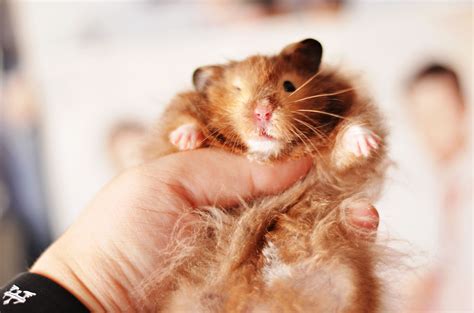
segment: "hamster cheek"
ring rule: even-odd
[[[202,144],[204,139],[204,135],[197,125],[193,123],[187,123],[189,124],[184,124],[177,128],[169,135],[169,141],[181,151],[186,150],[190,150],[199,148]]]

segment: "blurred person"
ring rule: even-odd
[[[0,113],[0,161],[2,170],[0,179],[4,182],[8,195],[9,200],[8,211],[17,219],[21,229],[26,257],[24,263],[30,265],[49,244],[51,240],[47,207],[43,186],[40,144],[40,130],[38,110],[32,91],[22,67],[12,16],[11,3],[5,0],[0,0],[0,54],[1,58]],[[8,256],[7,251],[2,251],[4,258]]]
[[[332,18],[343,9],[346,2],[345,0],[242,0],[238,1],[230,0],[216,0],[211,3],[215,4],[210,6],[211,11],[207,17],[211,19],[216,19],[220,22],[225,23],[238,20],[251,20],[282,15],[296,14],[309,11],[316,14],[316,18],[320,19]]]
[[[6,78],[4,102],[2,106],[3,116],[0,127],[0,141],[3,146],[1,159],[4,169],[4,178],[8,188],[10,200],[9,209],[14,217],[18,220],[25,245],[26,264],[31,264],[48,245],[51,240],[47,206],[43,186],[40,152],[40,137],[37,113],[28,90],[22,77],[9,73]]]
[[[447,66],[440,64],[434,63],[429,65],[416,74],[409,84],[408,93],[409,104],[407,111],[421,140],[434,164],[438,176],[441,207],[440,238],[440,250],[439,261],[414,290],[412,309],[437,310],[472,309],[472,155],[469,143],[469,131],[470,123],[461,83],[455,71]]]
[[[258,6],[262,9],[264,14],[269,15],[290,13],[295,12],[308,10],[321,11],[337,11],[341,8],[344,3],[344,0],[244,0],[243,3],[250,4]]]
[[[9,4],[7,0],[0,0],[0,46],[1,66],[2,72],[7,72],[15,68],[18,64],[18,53],[17,46],[15,40],[12,21],[11,19],[10,8]]]
[[[451,69],[443,65],[434,63],[421,70],[413,79],[409,87],[409,95],[410,102],[409,113],[418,130],[418,134],[421,138],[423,143],[438,166],[441,168],[446,166],[461,153],[463,148],[465,147],[467,127],[466,107],[465,100],[462,93],[462,87],[456,73]]]
[[[324,12],[331,13],[331,12],[336,13],[340,11],[346,3],[346,0],[237,0],[239,1],[231,0],[217,0],[213,2],[217,5],[225,7],[229,10],[229,6],[237,6],[245,15],[252,16],[270,16],[282,14],[287,14],[306,11]],[[156,3],[160,3],[160,0],[150,0]]]
[[[109,155],[114,168],[118,171],[124,170],[124,169],[135,166],[141,163],[142,158],[141,154],[143,141],[146,135],[147,129],[143,124],[135,121],[122,121],[113,126],[109,134],[107,146]]]

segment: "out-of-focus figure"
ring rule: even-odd
[[[119,171],[137,165],[141,162],[142,158],[141,154],[143,141],[147,131],[145,127],[138,122],[132,121],[123,121],[118,123],[111,129],[108,140],[108,153],[115,169]]]
[[[417,74],[411,83],[409,94],[411,101],[409,110],[419,132],[419,134],[434,160],[437,162],[439,167],[445,167],[451,161],[456,158],[465,146],[467,128],[466,117],[466,108],[461,86],[457,74],[451,69],[439,64],[432,64],[427,67]]]
[[[4,274],[11,277],[12,273],[4,273],[13,270],[23,270],[32,263],[49,244],[51,240],[47,208],[43,186],[41,158],[40,129],[38,111],[31,87],[23,71],[12,16],[11,3],[5,0],[0,0],[0,58],[1,64],[0,79],[0,183],[3,187],[0,193],[1,201],[5,207],[5,214],[0,216],[0,231],[6,228],[8,232],[0,236],[0,254],[2,258],[2,264],[12,264],[11,259],[21,259],[16,261],[16,265],[23,268],[0,268],[0,279]],[[14,231],[11,225],[19,225],[19,231]]]
[[[464,310],[472,308],[472,166],[472,157],[469,136],[470,123],[461,83],[455,71],[446,66],[438,64],[432,64],[423,69],[411,80],[408,92],[409,105],[407,109],[420,139],[428,151],[438,175],[439,187],[439,200],[442,204],[440,227],[440,234],[439,261],[415,289],[412,310]]]
[[[261,8],[263,13],[268,15],[279,14],[283,14],[297,11],[312,10],[332,10],[337,11],[344,4],[344,0],[246,0],[240,2],[244,3],[257,6]]]

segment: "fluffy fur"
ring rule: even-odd
[[[172,102],[163,116],[146,149],[148,159],[180,150],[170,143],[169,135],[182,124],[194,123],[203,134],[202,145],[222,148],[264,162],[311,155],[314,160],[313,168],[306,177],[281,194],[264,198],[229,209],[209,207],[188,212],[199,216],[199,222],[179,230],[187,232],[191,229],[192,236],[175,236],[181,239],[170,246],[165,264],[160,266],[144,287],[148,301],[154,298],[156,312],[333,312],[368,313],[380,311],[382,283],[375,272],[379,257],[377,248],[370,236],[356,235],[358,231],[347,222],[344,211],[352,202],[362,200],[369,203],[375,200],[383,180],[386,150],[385,143],[386,132],[377,109],[356,91],[348,80],[333,70],[320,68],[322,48],[316,40],[308,39],[288,46],[277,56],[252,56],[242,61],[200,68],[194,74],[195,90],[178,95]],[[263,130],[265,136],[278,142],[278,148],[272,147],[272,153],[247,145],[258,136],[252,112],[262,101],[272,106],[273,123]],[[344,145],[345,133],[354,126],[362,127],[378,138],[377,148],[367,156],[358,156]],[[293,82],[296,90],[288,93],[282,86],[285,81]]]

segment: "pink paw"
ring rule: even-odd
[[[192,123],[182,125],[176,129],[169,135],[169,139],[172,144],[176,146],[180,150],[190,150],[198,148],[202,143],[204,137],[201,131],[197,125]]]
[[[362,126],[351,126],[346,132],[343,136],[343,144],[345,149],[353,154],[358,157],[364,156],[365,157],[369,157],[372,152],[373,151],[378,149],[382,139],[375,134]]]

